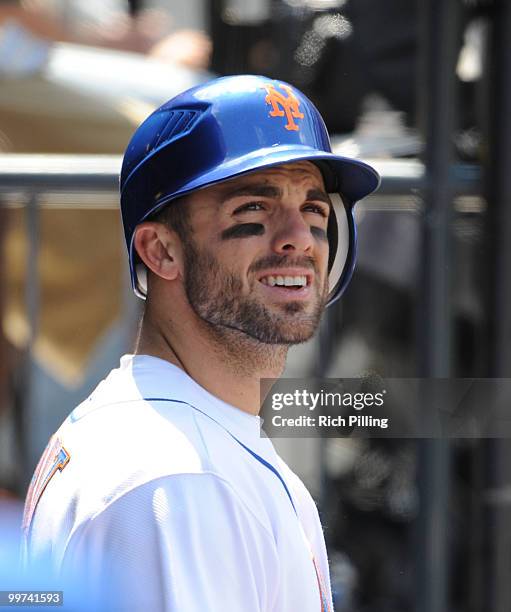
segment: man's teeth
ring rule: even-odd
[[[299,286],[299,287],[307,285],[307,280],[306,276],[270,276],[272,275],[261,278],[261,283],[271,286]]]

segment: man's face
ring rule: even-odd
[[[328,254],[327,225],[331,206],[320,171],[311,162],[296,162],[257,172],[193,193],[184,205],[190,206],[190,223],[192,230],[189,243],[185,245],[185,289],[190,305],[200,318],[214,327],[239,331],[262,343],[277,344],[294,344],[308,340],[317,328],[328,294]]]

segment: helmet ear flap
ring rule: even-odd
[[[327,305],[330,305],[340,297],[345,289],[352,275],[355,262],[356,244],[356,231],[353,217],[352,206],[344,202],[339,193],[329,193],[332,204],[332,212],[330,216],[328,225],[329,253],[329,291]]]
[[[329,247],[329,251],[328,268],[329,274],[333,267],[337,252],[338,248],[339,240],[339,231],[337,218],[339,216],[333,205],[332,197],[338,194],[329,194],[330,198],[332,202],[332,210],[328,220],[327,232]]]
[[[147,296],[147,269],[145,265],[140,261],[134,265],[134,277],[132,281],[137,296],[145,300]]]

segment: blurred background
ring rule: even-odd
[[[357,205],[360,247],[356,274],[344,298],[328,311],[318,338],[291,351],[286,376],[358,377],[369,372],[384,377],[509,377],[511,373],[511,184],[507,177],[511,164],[511,1],[497,0],[0,0],[0,573],[13,564],[22,503],[30,477],[47,440],[77,403],[86,397],[125,352],[131,352],[141,306],[131,292],[118,210],[117,179],[122,153],[133,130],[153,109],[180,91],[219,74],[256,73],[287,80],[302,89],[319,107],[331,132],[333,150],[372,162],[384,178],[379,192]],[[280,453],[303,478],[318,502],[325,528],[337,612],[502,612],[511,610],[511,447],[507,440],[475,439],[427,440],[401,439],[275,440]]]

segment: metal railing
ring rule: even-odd
[[[94,155],[45,155],[5,154],[0,156],[0,194],[18,194],[54,192],[117,192],[121,160],[120,156]],[[373,199],[385,195],[408,195],[424,188],[425,175],[424,165],[416,160],[384,160],[365,160],[375,167],[382,175],[382,185]],[[481,191],[479,166],[471,164],[455,164],[449,170],[452,192],[456,195],[478,195]]]

